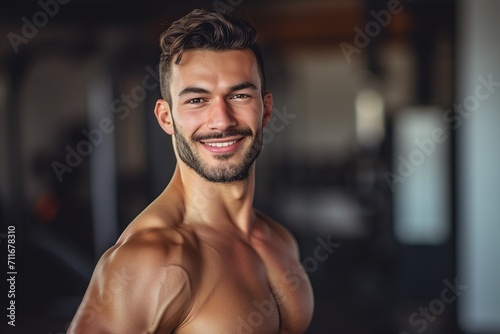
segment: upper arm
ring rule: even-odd
[[[160,328],[164,332],[169,333],[181,322],[187,311],[191,293],[191,285],[188,273],[175,259],[176,255],[167,250],[164,245],[152,244],[126,244],[110,249],[101,259],[97,265],[85,296],[73,320],[68,332],[72,334],[83,333],[90,333],[94,334],[103,333],[151,333]]]

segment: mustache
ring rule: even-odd
[[[236,136],[252,136],[254,135],[252,131],[251,130],[247,128],[248,129],[230,129],[226,131],[217,133],[203,134],[195,134],[192,136],[192,140],[195,141],[201,141],[213,139],[219,139]]]

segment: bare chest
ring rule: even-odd
[[[311,293],[308,280],[298,270],[298,264],[285,252],[281,255],[279,249],[261,249],[257,251],[248,244],[241,242],[222,242],[215,244],[207,243],[207,247],[203,249],[198,288],[194,291],[195,299],[192,310],[185,323],[179,328],[178,333],[252,333],[272,334],[285,333],[302,333],[306,330],[297,327],[297,323],[304,323],[306,328],[310,320],[310,312],[306,295]],[[287,328],[298,328],[295,331],[284,330]]]

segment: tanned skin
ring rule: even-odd
[[[251,163],[247,178],[229,182],[210,182],[179,158],[178,139],[182,136],[205,170],[220,174],[229,173],[242,164],[245,154],[249,152],[258,132],[267,125],[271,117],[273,100],[270,93],[261,94],[261,82],[256,58],[250,49],[220,51],[194,49],[184,51],[180,64],[173,64],[170,86],[172,108],[166,100],[157,100],[155,114],[162,129],[172,137],[178,163],[170,183],[159,197],[153,202],[127,227],[114,246],[104,254],[97,265],[87,291],[67,333],[103,333],[136,334],[140,333],[217,334],[261,333],[266,334],[300,334],[305,332],[311,320],[313,311],[313,295],[309,280],[300,263],[297,245],[291,234],[283,227],[253,208],[255,180],[255,162]],[[193,135],[204,136],[216,133],[225,133],[232,129],[250,129],[254,135],[233,135],[226,138],[191,140]]]

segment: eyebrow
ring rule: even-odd
[[[232,92],[240,90],[247,89],[249,88],[253,90],[257,90],[257,88],[255,84],[248,82],[243,82],[245,83],[238,84],[230,87],[230,92]]]
[[[199,94],[208,94],[209,92],[208,90],[200,87],[193,86],[189,86],[185,88],[178,94],[179,97],[182,96],[192,93]],[[231,92],[247,89],[257,90],[257,88],[255,84],[248,82],[242,82],[244,83],[237,84],[230,87],[229,90]]]
[[[179,97],[185,95],[192,93],[202,94],[206,94],[210,92],[209,91],[205,89],[200,87],[189,86],[185,88],[178,94]]]

